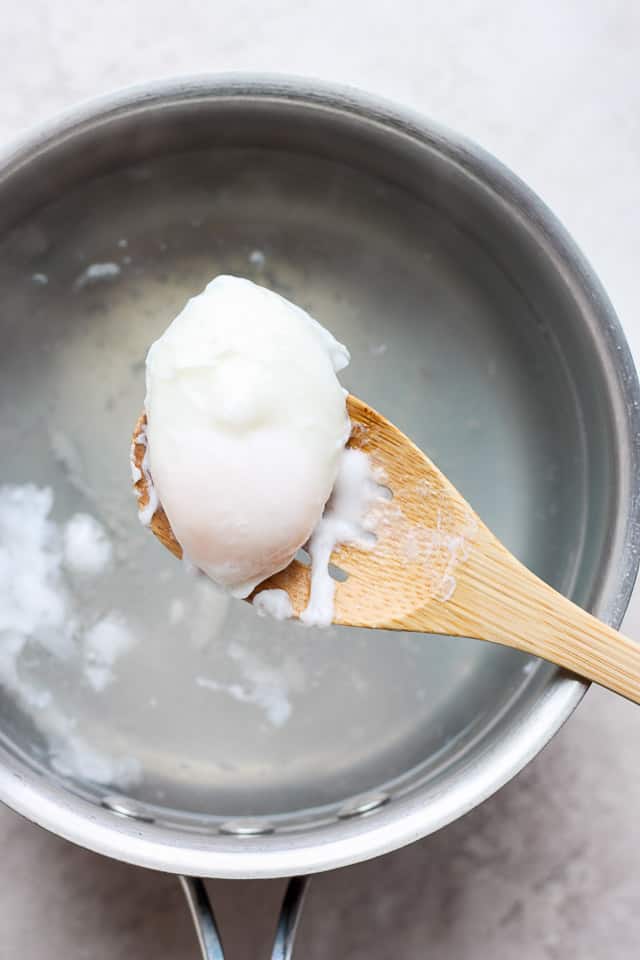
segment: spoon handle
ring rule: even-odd
[[[456,571],[456,587],[450,599],[443,603],[433,599],[398,624],[399,628],[469,637],[496,642],[542,658],[609,689],[636,703],[640,703],[640,646],[600,621],[554,590],[526,568],[481,524],[467,559]]]

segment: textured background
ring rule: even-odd
[[[0,141],[5,142],[28,126],[83,98],[129,83],[177,73],[239,69],[304,73],[360,86],[418,109],[477,140],[520,174],[556,211],[593,262],[617,307],[636,356],[640,361],[640,319],[637,312],[640,186],[640,5],[634,0],[548,0],[447,0],[359,0],[238,0],[225,4],[195,0],[115,0],[101,5],[73,0],[0,0]],[[375,862],[321,876],[314,881],[296,954],[302,960],[502,960],[570,957],[574,960],[626,960],[637,957],[640,932],[640,772],[640,711],[596,689],[556,739],[524,773],[485,805],[437,836]],[[141,956],[160,960],[197,958],[194,940],[175,880],[105,860],[69,846],[0,808],[0,958],[87,960]],[[210,884],[231,960],[263,956],[283,884],[214,882]],[[637,593],[626,621],[626,632],[640,640],[640,597]]]

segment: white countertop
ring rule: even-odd
[[[640,6],[633,0],[561,0],[557,4],[524,0],[450,0],[446,4],[417,0],[306,0],[240,0],[225,4],[195,0],[113,0],[103,6],[72,0],[23,0],[3,7],[0,112],[1,142],[78,100],[130,83],[173,74],[237,69],[301,73],[356,85],[413,107],[475,139],[520,174],[559,215],[593,263],[618,310],[636,357],[640,359],[640,318],[636,304],[640,230]],[[640,934],[640,710],[599,690],[593,690],[572,720],[523,774],[480,808],[442,833],[383,859],[315,879],[295,954],[303,960],[497,960],[561,958],[628,960],[637,957]],[[197,958],[197,950],[177,885],[172,879],[111,862],[73,847],[0,809],[0,957],[104,960],[138,956],[164,960]],[[283,883],[214,882],[210,885],[231,960],[263,956]],[[637,590],[624,628],[640,640],[640,595]]]

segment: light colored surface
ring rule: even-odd
[[[238,0],[234,5],[113,0],[107,9],[73,0],[28,0],[3,8],[0,115],[1,142],[77,100],[124,84],[173,73],[231,69],[296,71],[357,85],[415,107],[477,140],[522,175],[558,213],[593,262],[619,312],[636,356],[640,358],[640,323],[637,310],[640,189],[640,72],[636,63],[640,37],[640,7],[633,1],[564,0],[560,3],[454,0],[444,6],[413,0],[369,4],[328,0],[296,4],[289,0]],[[588,960],[636,958],[640,926],[640,777],[638,773],[640,711],[597,689],[546,751],[512,784],[474,813],[445,832],[381,860],[318,878],[312,887],[297,954],[306,960],[464,960],[573,957]],[[0,811],[0,955],[32,960],[50,956],[76,960],[139,956],[197,958],[196,949],[175,881],[102,860],[50,837],[6,811]],[[282,883],[211,883],[231,958],[252,958],[269,933]],[[640,638],[640,598],[637,593],[624,627],[630,637]]]

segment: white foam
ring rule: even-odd
[[[144,477],[148,498],[146,505],[140,508],[138,512],[139,519],[143,526],[149,526],[154,515],[159,505],[158,495],[150,472],[149,463],[149,453],[146,428],[137,434],[135,443],[132,446],[132,450],[130,458],[132,477],[135,484],[136,480],[136,471]],[[135,444],[141,444],[145,449],[141,465],[141,471],[137,471],[134,460],[135,452]],[[138,475],[137,479],[141,479]]]
[[[85,675],[93,689],[99,692],[105,689],[113,680],[113,667],[117,660],[134,645],[134,637],[121,614],[111,613],[97,621],[84,635],[84,666]]]
[[[269,616],[277,620],[284,620],[293,617],[293,609],[289,595],[284,589],[266,589],[257,594],[253,600],[253,606],[258,615],[263,616]]]
[[[22,653],[26,643],[25,637],[15,633],[4,631],[0,635],[0,685],[14,693],[19,693],[21,702],[28,708],[39,711],[47,706],[51,700],[51,692],[40,688],[24,680],[19,674],[19,658]]]
[[[67,709],[56,706],[50,691],[39,688],[20,677],[18,661],[23,645],[14,637],[13,641],[3,634],[0,644],[0,683],[14,695],[17,701],[30,715],[46,738],[51,765],[59,774],[81,780],[125,788],[131,786],[142,778],[141,766],[137,759],[124,755],[114,756],[91,744],[77,732],[75,719],[69,715]]]
[[[102,525],[91,515],[84,513],[77,513],[66,524],[64,528],[64,562],[66,567],[75,573],[82,575],[95,575],[104,571],[111,561],[112,553],[112,546]]]
[[[322,517],[314,530],[307,546],[311,559],[311,591],[308,605],[299,618],[308,625],[327,626],[333,621],[335,582],[329,572],[330,556],[338,544],[355,545],[362,549],[371,549],[375,542],[370,530],[371,524],[365,524],[367,515],[374,502],[382,497],[369,457],[361,450],[345,449],[342,454],[335,485]]]
[[[196,684],[201,687],[225,694],[239,702],[253,704],[261,709],[270,723],[275,727],[282,727],[290,718],[292,711],[290,689],[301,685],[300,678],[290,669],[272,667],[264,662],[254,653],[246,650],[233,642],[229,647],[229,658],[236,663],[241,675],[241,682],[224,683],[202,676],[196,677]]]
[[[117,277],[121,272],[121,268],[116,262],[102,262],[91,264],[77,276],[72,287],[77,290],[105,279],[111,279]]]
[[[143,476],[142,472],[136,464],[135,455],[135,442],[131,443],[129,460],[130,464],[131,479],[134,486]],[[134,489],[133,494],[137,496],[137,491]]]
[[[27,711],[46,738],[51,766],[61,775],[73,777],[84,782],[88,781],[126,788],[141,780],[142,771],[138,759],[125,755],[111,755],[91,744],[76,732],[74,720],[63,710],[55,704],[51,691],[37,686],[24,679],[20,674],[19,658],[25,646],[25,639],[4,632],[0,637],[0,684],[14,696],[19,704]]]
[[[31,674],[34,658],[52,657],[70,679],[83,673],[94,689],[103,689],[113,678],[113,665],[132,643],[132,636],[123,619],[113,612],[99,620],[86,632],[82,630],[82,616],[74,594],[74,586],[84,585],[89,576],[101,572],[110,555],[110,547],[100,523],[86,515],[78,515],[62,527],[52,520],[53,495],[50,489],[27,485],[0,487],[0,684],[30,716],[46,740],[52,765],[60,773],[82,779],[125,787],[140,777],[140,766],[134,758],[109,756],[77,734],[66,703],[57,705],[51,689],[36,683]],[[70,585],[64,572],[71,574]],[[72,577],[80,575],[76,585]]]
[[[124,755],[116,756],[107,753],[90,744],[78,734],[68,734],[58,740],[54,740],[50,748],[50,757],[53,768],[61,775],[79,780],[83,782],[89,781],[105,785],[114,785],[124,788],[133,786],[141,780],[142,773],[140,762],[136,758]]]
[[[447,494],[436,485],[424,479],[416,482],[411,482],[396,490],[397,497],[393,500],[377,504],[372,512],[375,516],[378,541],[376,549],[383,555],[388,549],[394,557],[399,555],[406,566],[418,566],[425,593],[433,599],[445,604],[454,596],[457,585],[456,574],[458,565],[467,559],[477,528],[477,519],[469,507],[461,515],[448,509]],[[413,498],[420,497],[430,501],[428,513],[435,518],[432,525],[414,523],[407,518],[399,505],[404,496]]]
[[[61,548],[59,531],[49,518],[54,496],[50,488],[40,488],[30,484],[22,486],[0,486],[0,638],[9,633],[25,640],[34,639],[52,654],[60,658],[67,658],[73,651],[74,618],[72,613],[69,594],[61,574]]]

